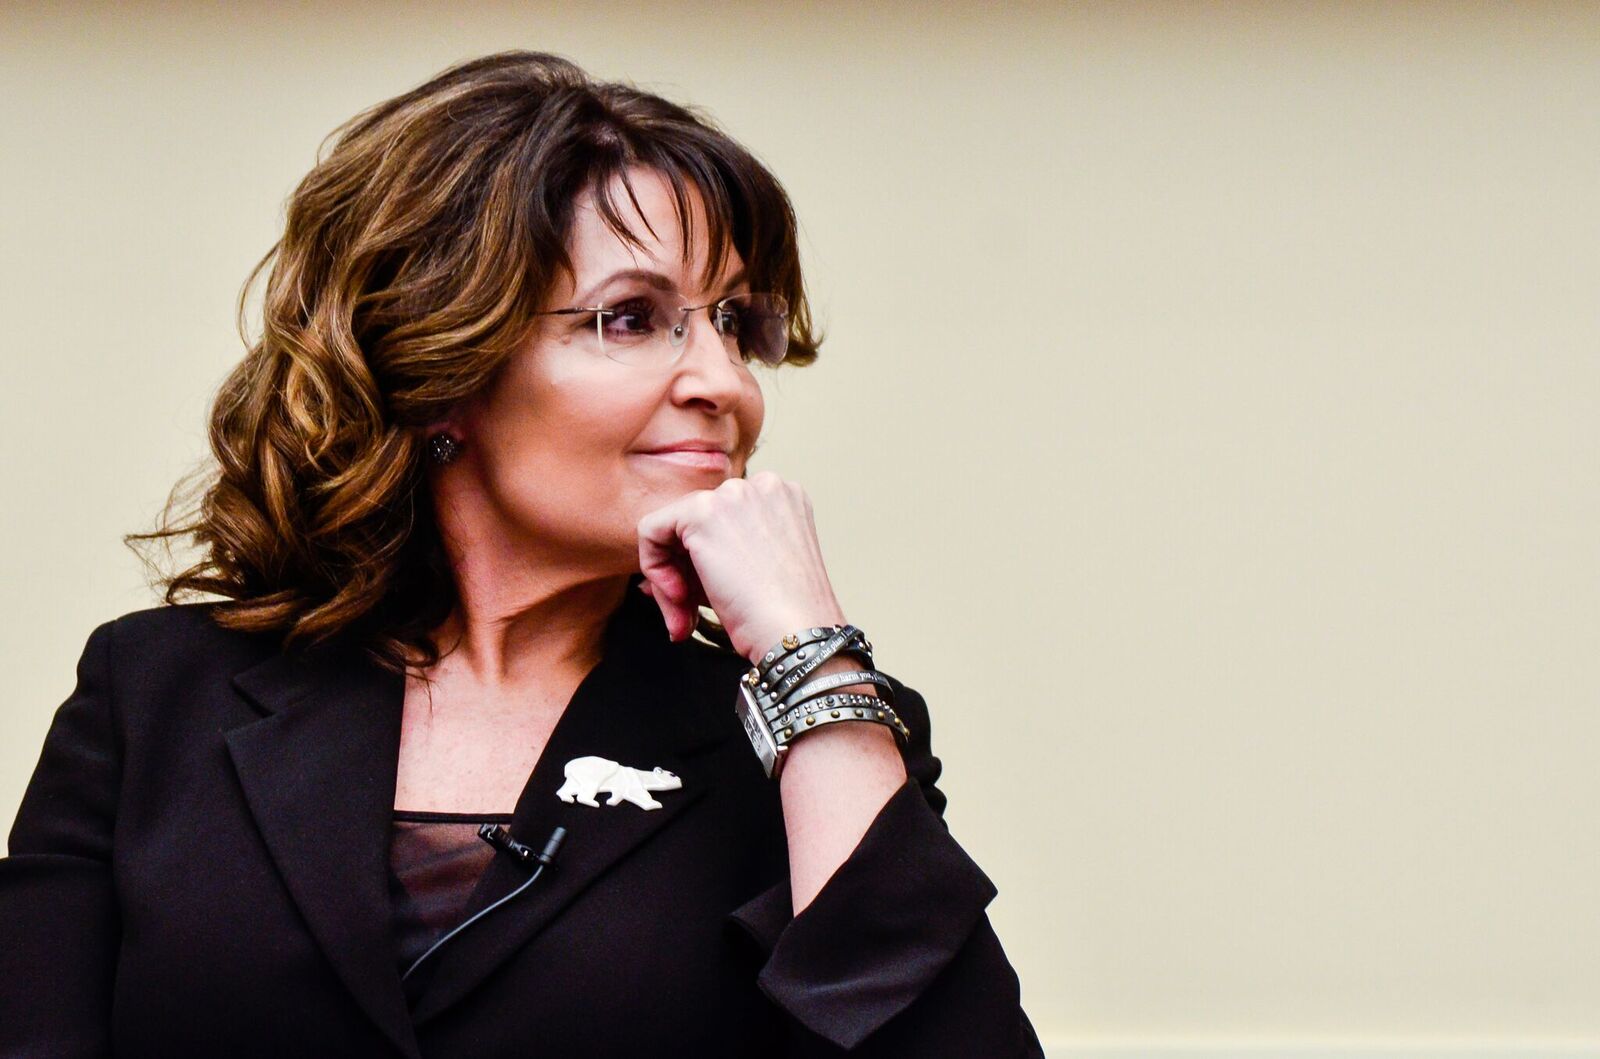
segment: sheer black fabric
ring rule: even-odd
[[[486,822],[510,824],[512,814],[452,813],[395,810],[391,834],[389,887],[398,969],[402,976],[440,937],[462,921],[467,903],[496,850],[478,835],[479,826]],[[407,983],[407,1000],[414,1005],[426,984],[428,968],[425,964]]]

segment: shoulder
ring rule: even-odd
[[[91,632],[84,650],[85,659],[105,669],[105,680],[116,701],[124,701],[150,694],[163,695],[212,680],[222,680],[281,651],[279,635],[229,629],[216,622],[217,601],[161,605],[130,611],[104,621]]]
[[[78,663],[76,686],[54,712],[37,765],[12,832],[10,848],[85,850],[94,856],[108,856],[111,829],[124,779],[144,762],[158,760],[166,764],[206,743],[206,737],[232,716],[249,717],[241,704],[231,712],[226,685],[234,672],[275,651],[273,637],[227,630],[213,621],[213,602],[146,607],[102,621],[89,633]]]
[[[264,646],[276,648],[278,640],[276,634],[251,632],[230,629],[220,624],[216,617],[221,600],[159,605],[127,612],[103,622],[119,644],[130,644],[143,648],[183,650],[198,646],[204,649],[220,649],[259,650]]]
[[[119,638],[136,639],[158,639],[175,635],[209,635],[213,632],[226,635],[229,631],[216,624],[214,616],[219,605],[217,601],[157,605],[127,612],[109,619],[102,624],[111,626]]]

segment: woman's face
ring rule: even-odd
[[[694,490],[712,489],[728,478],[742,476],[764,421],[763,393],[750,365],[733,360],[704,310],[689,314],[687,339],[672,363],[625,364],[601,354],[590,315],[546,315],[487,390],[466,403],[447,421],[464,451],[444,472],[457,477],[445,495],[456,510],[451,521],[471,535],[474,548],[494,540],[511,553],[568,567],[568,577],[625,573],[638,570],[637,523],[646,514]],[[624,270],[652,273],[671,286],[667,303],[699,306],[750,288],[739,275],[744,263],[732,249],[715,285],[702,289],[696,281],[710,259],[702,201],[691,193],[696,245],[686,267],[668,180],[652,170],[635,168],[630,176],[647,228],[618,180],[612,196],[645,248],[632,247],[605,225],[588,193],[579,198],[569,252],[576,275],[561,278],[545,309],[616,304],[636,295],[662,296],[643,279],[615,276]],[[685,441],[710,442],[728,454],[724,465],[704,467],[644,452]]]

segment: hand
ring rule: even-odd
[[[702,603],[714,610],[736,649],[753,663],[783,636],[807,627],[845,622],[824,566],[812,516],[812,506],[802,487],[764,469],[747,478],[729,478],[714,489],[693,491],[642,518],[638,524],[640,567],[646,579],[642,586],[660,606],[672,641],[690,637]]]

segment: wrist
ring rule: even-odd
[[[778,621],[765,621],[751,634],[752,638],[740,645],[736,640],[736,645],[743,656],[753,664],[759,666],[768,651],[781,649],[781,642],[784,637],[815,628],[827,629],[837,625],[846,625],[847,621],[838,607],[818,609],[807,616],[800,616]]]
[[[817,770],[844,767],[854,773],[870,772],[884,777],[893,786],[903,783],[907,775],[902,754],[893,730],[882,724],[851,723],[829,725],[793,742],[784,752],[786,760],[778,779],[783,784],[795,776],[805,777],[817,774]]]
[[[780,777],[792,743],[840,722],[864,721],[890,728],[891,740],[908,738],[908,730],[891,706],[894,698],[889,680],[875,669],[871,644],[861,629],[844,622],[799,627],[780,636],[773,648],[752,657],[753,666],[740,678],[737,711],[768,778]],[[830,740],[832,746],[846,745],[839,740]],[[868,745],[855,738],[853,745]]]

